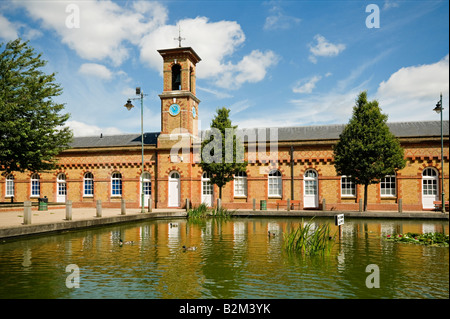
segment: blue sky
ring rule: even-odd
[[[444,118],[448,120],[449,98],[449,1],[443,1],[177,1],[78,1],[2,0],[0,4],[0,41],[5,42],[20,37],[28,41],[48,62],[45,72],[57,72],[56,78],[65,91],[57,100],[66,104],[66,109],[71,115],[68,125],[72,127],[76,136],[141,132],[139,107],[128,112],[123,106],[129,97],[134,97],[135,86],[140,86],[147,96],[144,101],[144,131],[160,131],[160,100],[158,96],[162,91],[162,59],[155,50],[176,47],[179,26],[184,39],[183,46],[191,46],[203,60],[197,65],[197,96],[200,100],[199,115],[202,130],[208,127],[218,107],[230,107],[232,122],[242,128],[348,123],[358,93],[367,89],[369,99],[377,99],[391,122],[430,120],[439,120],[439,116],[432,111],[442,91],[444,102]],[[379,9],[379,28],[368,28],[366,21],[376,23],[374,10],[365,10],[372,3]]]

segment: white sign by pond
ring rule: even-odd
[[[344,224],[344,214],[339,214],[334,216],[335,218],[335,224],[336,226],[340,226]]]

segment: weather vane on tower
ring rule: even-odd
[[[184,38],[182,38],[181,35],[181,27],[179,24],[179,35],[176,39],[175,37],[174,40],[178,40],[179,42],[179,47],[181,47],[181,41],[186,39]]]

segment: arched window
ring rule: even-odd
[[[57,177],[57,202],[65,202],[66,197],[67,193],[67,189],[66,176],[64,173],[60,173]]]
[[[144,195],[149,196],[147,195],[151,195],[151,177],[150,173],[146,172],[145,171],[142,175],[143,188],[140,188],[144,190]]]
[[[277,197],[282,197],[282,176],[280,171],[278,170],[273,170],[269,172],[268,181],[268,188],[269,186],[268,192],[268,196]]]
[[[117,172],[115,172],[112,174],[111,181],[111,195],[114,196],[122,196],[122,177],[121,173]]]
[[[31,175],[31,196],[34,197],[39,197],[40,195],[40,178],[39,174],[35,173]]]
[[[211,174],[207,172],[202,173],[202,180],[201,178],[202,184],[202,203],[204,203],[208,205],[208,206],[212,206],[213,204],[213,191],[214,193],[213,184],[210,182]]]
[[[11,174],[10,174],[6,176],[6,182],[5,197],[14,197],[14,191],[15,187],[14,182],[14,176]]]
[[[246,197],[247,195],[247,176],[246,172],[240,172],[234,176],[234,196],[241,197]]]
[[[84,185],[83,196],[88,197],[92,197],[94,194],[94,177],[92,173],[89,172],[84,175]]]
[[[438,174],[436,170],[432,167],[428,167],[423,171],[422,176],[422,185],[423,195],[437,195],[438,190],[437,189],[438,177],[437,179]]]
[[[178,64],[176,64],[172,66],[172,90],[180,90],[181,82],[181,66]]]

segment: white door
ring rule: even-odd
[[[59,203],[65,203],[66,201],[67,192],[66,175],[62,173],[57,176],[57,196],[56,201]]]
[[[168,190],[169,194],[168,206],[171,207],[179,207],[180,205],[180,176],[178,172],[172,172],[169,176],[169,186]]]
[[[305,172],[304,179],[304,207],[307,208],[318,208],[318,185],[317,172],[314,170],[308,170]]]
[[[202,203],[206,204],[209,208],[213,206],[214,197],[213,190],[213,186],[210,181],[210,175],[206,172],[204,172],[202,176]]]
[[[140,182],[140,202],[142,199],[142,190],[144,193],[144,207],[148,207],[148,202],[150,198],[151,194],[151,178],[150,173],[146,172],[142,174]],[[142,204],[141,202],[141,206],[142,208]]]
[[[434,207],[433,201],[439,201],[438,188],[438,175],[437,171],[433,168],[429,167],[424,170],[422,174],[422,201],[423,209],[433,209]]]

